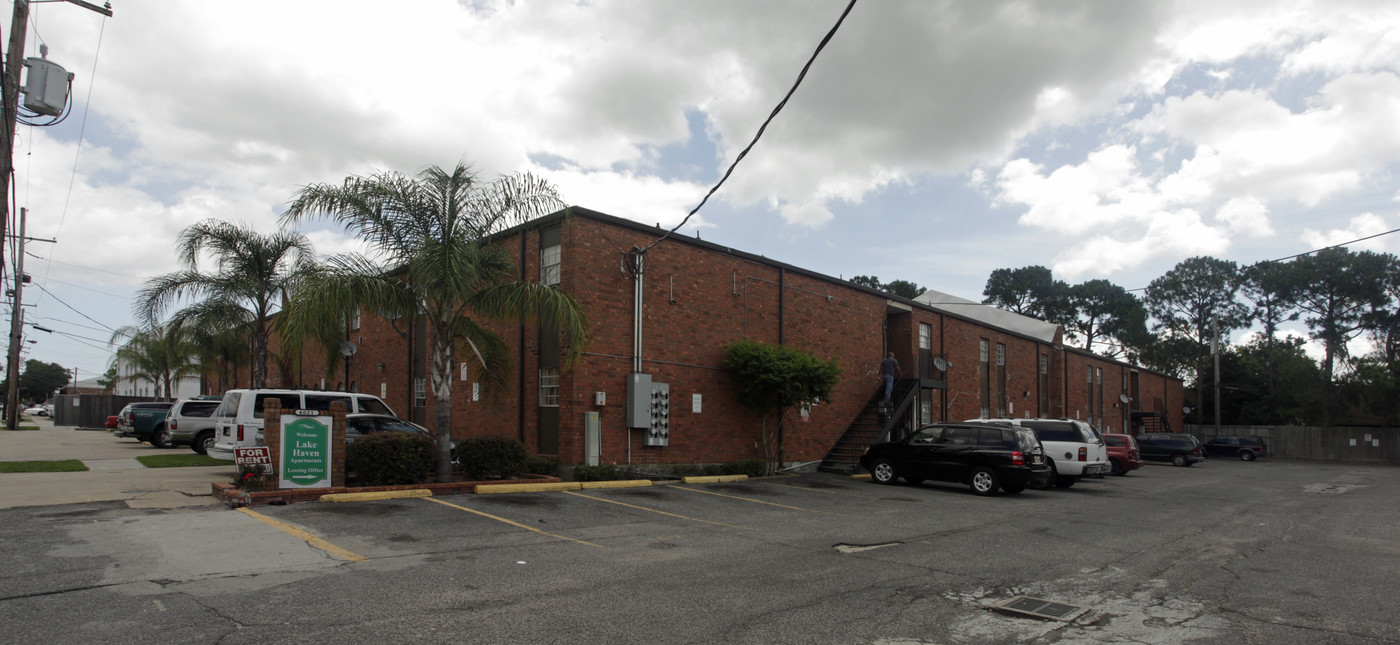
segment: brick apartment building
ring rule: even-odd
[[[453,369],[453,436],[493,436],[519,439],[535,454],[557,455],[562,464],[701,464],[762,457],[759,417],[736,402],[731,374],[723,367],[726,344],[743,339],[788,345],[839,362],[842,372],[831,403],[792,412],[783,421],[783,462],[795,464],[821,461],[870,403],[878,390],[877,365],[886,352],[894,352],[902,367],[908,412],[899,416],[905,425],[988,416],[1045,416],[1083,419],[1106,431],[1135,432],[1147,428],[1182,428],[1183,383],[1178,379],[1063,345],[1060,327],[931,290],[912,301],[693,237],[672,235],[646,252],[641,277],[636,281],[625,271],[633,247],[646,247],[664,233],[662,229],[576,207],[501,233],[496,239],[515,256],[522,280],[556,283],[579,299],[592,323],[590,340],[576,366],[562,370],[558,336],[531,324],[497,327],[510,344],[516,367],[503,405],[483,401],[466,370]],[[349,322],[347,338],[356,350],[329,369],[308,350],[297,376],[269,366],[269,386],[344,388],[377,394],[402,415],[430,426],[432,395],[426,386],[427,338],[422,322],[386,319],[366,311]],[[669,426],[667,435],[653,434],[628,407],[629,379],[648,401],[649,389],[633,373],[669,387]]]

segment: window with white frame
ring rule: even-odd
[[[540,259],[540,282],[545,285],[558,285],[561,280],[561,247],[558,243],[542,248]]]
[[[414,379],[413,383],[414,393],[414,407],[426,407],[426,378],[419,377]]]
[[[997,366],[1005,366],[1005,361],[1006,349],[1004,344],[998,343],[996,347]]]
[[[539,368],[539,405],[542,407],[557,407],[559,404],[559,379],[560,377],[558,368]]]
[[[350,319],[350,326],[351,330],[359,330],[361,326],[361,310],[357,307],[352,313]]]
[[[931,392],[926,390],[924,395],[920,401],[920,414],[921,424],[928,424],[932,423],[932,397]]]
[[[987,339],[980,339],[979,354],[979,361],[987,364],[989,356],[989,343]]]
[[[919,349],[924,350],[931,350],[931,325],[924,323],[919,323]]]

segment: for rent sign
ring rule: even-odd
[[[235,464],[241,466],[258,466],[265,473],[272,473],[272,461],[269,448],[265,446],[257,447],[239,447],[235,448]]]
[[[333,419],[329,416],[319,416],[311,417],[288,414],[282,416],[280,475],[282,488],[323,488],[332,486],[331,424]]]

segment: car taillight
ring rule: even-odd
[[[244,433],[245,429],[243,425],[239,424],[237,427],[237,441],[241,443],[244,441]]]
[[[178,429],[178,421],[172,418],[168,420],[168,425],[170,430],[174,430]]]
[[[1025,465],[1025,461],[1024,454],[1020,451],[1013,451],[1011,457],[1011,461],[1012,465]]]
[[[1083,462],[1087,461],[1087,447],[1080,447],[1078,450],[1078,461]]]

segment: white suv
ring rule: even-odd
[[[1012,418],[1008,419],[986,419],[982,421],[1003,422],[1032,430],[1040,441],[1051,468],[1051,481],[1053,485],[1065,488],[1072,487],[1082,476],[1110,474],[1112,467],[1108,458],[1106,445],[1097,431],[1086,422],[1070,419]]]
[[[277,398],[284,409],[296,410],[305,409],[328,411],[333,401],[346,402],[348,414],[369,413],[397,416],[383,401],[374,395],[330,391],[269,389],[238,389],[228,391],[214,414],[216,431],[213,445],[208,448],[207,455],[215,459],[233,461],[235,448],[263,446],[264,408],[266,399]]]

